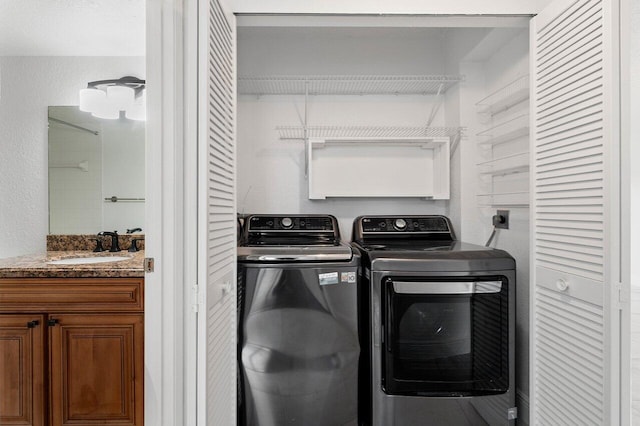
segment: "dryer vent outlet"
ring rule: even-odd
[[[493,226],[498,229],[509,229],[509,210],[497,210],[496,214],[492,217]]]

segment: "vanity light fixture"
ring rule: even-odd
[[[81,89],[79,96],[79,108],[81,111],[90,112],[94,117],[106,119],[119,119],[121,110],[125,112],[125,117],[134,120],[146,120],[146,112],[145,80],[130,76],[126,76],[119,79],[111,80],[102,80],[89,82],[86,89]]]

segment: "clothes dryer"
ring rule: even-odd
[[[432,426],[509,425],[515,423],[514,348],[515,326],[515,260],[505,251],[460,242],[456,240],[449,218],[442,216],[361,216],[354,221],[353,245],[362,255],[362,279],[361,308],[362,322],[361,344],[364,352],[361,365],[361,424],[379,426]]]

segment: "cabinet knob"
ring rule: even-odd
[[[57,319],[52,318],[48,320],[47,323],[50,326],[54,326],[58,324],[59,324],[59,320]]]
[[[569,286],[569,284],[566,280],[561,278],[556,281],[556,287],[558,290],[563,292],[567,290]]]
[[[27,327],[30,328],[34,328],[39,325],[39,321],[38,320],[35,320],[27,322]]]

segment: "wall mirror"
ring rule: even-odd
[[[113,120],[95,118],[91,114],[79,110],[78,106],[49,106],[48,115],[49,230],[49,234],[93,234],[105,230],[125,233],[127,229],[142,228],[144,222],[145,166],[145,122],[121,118]]]

